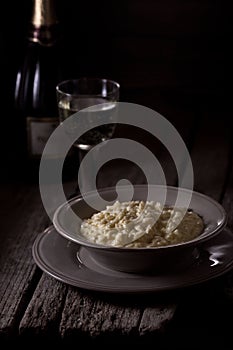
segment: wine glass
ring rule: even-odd
[[[65,80],[61,82],[56,86],[57,101],[60,124],[70,116],[77,112],[88,109],[88,131],[75,140],[73,147],[74,149],[78,150],[79,165],[86,153],[91,150],[91,148],[112,137],[115,129],[115,123],[101,124],[101,118],[108,116],[108,120],[112,121],[111,117],[114,113],[117,101],[119,101],[119,94],[120,86],[118,82],[108,79],[89,77],[81,77],[81,78]],[[100,121],[100,126],[96,127],[92,127],[92,120],[96,120],[97,117]],[[76,127],[78,127],[78,118]]]

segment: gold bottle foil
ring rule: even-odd
[[[55,0],[34,0],[34,3],[31,24],[31,28],[29,38],[30,41],[37,42],[43,46],[52,46],[57,41],[58,37],[58,28],[57,24],[59,23],[55,10]]]
[[[54,0],[34,0],[34,8],[32,20],[32,24],[36,27],[46,26],[50,26],[55,24],[58,22],[54,6]]]

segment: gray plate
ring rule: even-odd
[[[43,271],[57,279],[70,285],[90,290],[115,293],[143,293],[158,292],[187,287],[208,281],[221,275],[233,268],[233,233],[228,229],[224,229],[219,235],[203,245],[200,250],[200,256],[188,269],[175,271],[169,273],[169,271],[154,275],[141,275],[137,274],[120,272],[106,268],[96,263],[92,258],[89,251],[75,243],[69,241],[56,232],[53,226],[49,226],[45,231],[38,235],[33,245],[32,250],[33,258],[36,263]]]

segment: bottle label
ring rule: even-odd
[[[59,123],[58,119],[52,118],[42,118],[28,117],[27,120],[28,143],[28,145],[29,155],[32,157],[36,157],[41,156],[42,153],[47,141],[52,133],[59,124]]]

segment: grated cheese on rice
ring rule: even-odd
[[[193,239],[199,235],[204,229],[204,223],[201,217],[196,213],[192,211],[187,211],[183,208],[163,207],[159,202],[149,201],[136,201],[122,202],[116,201],[114,204],[99,212],[94,214],[89,218],[83,221],[81,225],[81,234],[87,239],[92,242],[103,245],[119,247],[126,247],[135,248],[164,246],[188,241]]]

